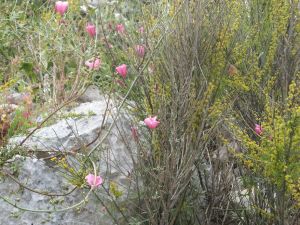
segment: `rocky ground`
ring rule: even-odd
[[[42,128],[37,131],[23,144],[23,151],[34,150],[38,150],[40,154],[34,154],[33,157],[15,157],[6,167],[7,174],[1,177],[0,194],[9,198],[20,207],[36,210],[62,209],[73,205],[81,201],[89,191],[88,187],[79,189],[66,196],[59,196],[51,197],[38,194],[24,188],[22,184],[31,189],[53,193],[66,193],[74,188],[55,165],[49,160],[43,159],[60,152],[70,154],[74,161],[74,156],[87,153],[90,149],[97,145],[103,136],[108,132],[108,128],[113,124],[115,116],[115,106],[109,105],[110,109],[106,111],[107,103],[104,97],[99,94],[95,88],[90,88],[79,100],[77,106],[67,111],[62,112],[65,115],[69,115],[51,125]],[[93,195],[90,195],[88,202],[74,209],[61,212],[47,213],[38,213],[20,210],[0,200],[0,212],[1,224],[10,225],[39,225],[43,224],[48,225],[72,224],[77,225],[110,224],[114,224],[113,220],[109,216],[104,207],[97,201]],[[100,174],[104,179],[104,187],[108,188],[110,183],[113,182],[117,184],[119,189],[123,191],[125,199],[132,182],[129,177],[132,167],[132,161],[124,141],[124,137],[120,137],[120,128],[125,133],[127,142],[131,141],[130,126],[125,121],[119,118],[116,122],[107,138],[100,146],[94,158]],[[97,191],[99,194],[108,205],[112,204],[112,196],[108,196],[102,186]],[[25,136],[19,136],[9,139],[10,146],[14,146],[24,140]],[[109,115],[102,124],[105,112]],[[97,139],[99,132],[102,128],[100,138]],[[16,182],[13,178],[17,178],[21,185]],[[49,154],[49,150],[54,151]]]

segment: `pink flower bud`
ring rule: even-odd
[[[261,135],[263,131],[262,126],[261,126],[257,124],[255,124],[255,131],[257,135]]]
[[[111,48],[109,49],[113,48],[113,45],[110,43],[109,43],[108,39],[107,39],[103,37],[101,40],[101,41],[106,48]]]
[[[67,11],[68,7],[68,3],[67,1],[65,2],[61,1],[57,1],[55,4],[55,9],[56,13],[60,13],[58,14],[62,15]]]
[[[99,70],[98,69],[100,68],[101,64],[101,62],[99,58],[94,59],[96,60],[87,60],[85,63],[86,66],[90,68],[89,69]]]
[[[96,177],[92,174],[88,174],[85,178],[87,182],[92,188],[96,188],[97,187],[103,183],[103,179],[99,176],[96,176]]]
[[[160,122],[158,121],[157,120],[157,116],[152,117],[150,116],[144,120],[144,123],[149,127],[147,128],[154,129],[158,126]]]
[[[86,26],[86,30],[90,37],[95,37],[96,35],[96,26],[90,23]]]
[[[137,141],[138,139],[138,132],[136,127],[131,127],[131,131],[132,137],[135,138],[133,139]]]
[[[26,111],[22,112],[22,115],[24,119],[28,120],[31,115],[31,112],[29,111]]]
[[[109,43],[107,45],[108,48],[112,49],[113,47],[113,45]]]
[[[155,65],[153,63],[149,63],[148,70],[149,73],[152,74],[154,73],[155,69]]]
[[[122,87],[126,87],[126,85],[124,81],[120,79],[116,79],[116,81],[115,81],[118,85]]]
[[[112,22],[109,22],[107,26],[107,27],[109,30],[113,30]]]
[[[125,32],[125,28],[123,24],[117,24],[116,26],[116,30],[119,34],[123,34]]]
[[[145,53],[145,47],[142,45],[136,45],[135,47],[135,51],[138,56],[142,58],[144,57]]]
[[[66,20],[65,20],[61,18],[58,22],[60,26],[61,25],[67,25],[67,24]]]
[[[144,27],[143,26],[139,28],[138,31],[141,35],[142,34],[144,33]]]
[[[127,74],[127,65],[125,64],[123,64],[117,67],[116,68],[116,72],[119,74],[125,79]]]

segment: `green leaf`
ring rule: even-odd
[[[37,80],[37,76],[35,72],[34,71],[34,67],[32,63],[27,62],[23,62],[21,65],[21,68],[26,74],[29,78],[31,82],[36,82]]]

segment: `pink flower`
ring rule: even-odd
[[[117,24],[116,26],[116,30],[119,34],[123,34],[125,32],[125,28],[123,24]]]
[[[101,64],[101,62],[99,58],[94,59],[96,60],[87,60],[85,63],[86,66],[90,68],[89,69],[99,70],[98,69],[100,68]]]
[[[67,1],[65,2],[61,1],[57,1],[55,4],[55,11],[61,15],[62,15],[67,11],[68,7],[68,3]]]
[[[95,188],[102,184],[103,182],[102,178],[100,176],[96,176],[96,177],[92,174],[88,174],[85,178],[88,184],[93,188]]]
[[[96,26],[90,23],[88,23],[86,27],[86,30],[90,37],[95,37],[96,35]]]
[[[261,126],[257,124],[255,124],[255,131],[257,135],[261,135],[263,131],[262,126]]]
[[[138,56],[142,58],[144,57],[145,53],[145,47],[142,45],[136,45],[135,47],[135,51]]]
[[[141,35],[142,34],[144,33],[144,27],[143,26],[139,28],[138,31]]]
[[[116,72],[119,74],[125,79],[127,74],[127,65],[125,64],[123,64],[117,67],[116,68]]]
[[[144,122],[150,129],[154,129],[158,126],[160,122],[158,121],[157,120],[157,116],[152,117],[150,116],[144,120]]]

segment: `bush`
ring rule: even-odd
[[[0,47],[1,77],[4,87],[13,82],[15,90],[22,90],[28,84],[35,97],[34,102],[42,104],[46,102],[62,106],[80,95],[88,84],[95,84],[117,105],[118,113],[116,119],[125,111],[129,114],[135,146],[130,145],[122,129],[118,128],[132,155],[134,167],[131,175],[135,182],[135,192],[125,202],[122,198],[123,193],[115,183],[110,183],[105,191],[113,201],[110,208],[122,214],[120,220],[108,211],[116,223],[164,225],[205,224],[298,224],[300,200],[299,187],[300,98],[299,85],[299,4],[293,1],[277,0],[245,1],[235,0],[213,1],[200,0],[194,1],[123,1],[106,3],[97,8],[91,7],[80,11],[80,1],[70,1],[67,13],[60,15],[54,12],[52,3],[5,2],[4,14],[0,16],[4,23],[0,24]],[[70,175],[70,182],[80,189],[84,186],[86,172],[95,167],[91,159],[102,149],[98,146],[77,159],[80,165],[78,171],[66,162],[65,158],[52,160]],[[14,122],[10,124],[14,131],[21,124]],[[148,128],[139,125],[147,117]],[[103,204],[103,200],[98,196],[99,203]]]

